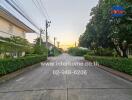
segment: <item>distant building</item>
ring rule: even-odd
[[[54,45],[52,43],[48,42],[47,43],[47,48],[50,50],[54,48]],[[43,45],[46,46],[46,42],[43,42]]]

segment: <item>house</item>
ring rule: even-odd
[[[47,48],[50,50],[54,48],[54,45],[52,43],[48,42],[47,43]],[[45,46],[46,46],[46,42],[41,43]]]
[[[20,38],[25,38],[25,33],[30,33],[34,32],[34,31],[22,22],[9,12],[7,10],[0,6],[0,36],[3,37],[18,36],[22,37]]]
[[[1,44],[3,42],[8,42],[2,39],[5,38],[9,38],[13,36],[18,37],[20,37],[24,39],[26,38],[26,33],[32,33],[35,31],[33,30],[29,27],[26,25],[12,14],[1,6],[0,7],[0,40]],[[22,53],[22,56],[24,56],[25,52],[24,54],[24,50]],[[19,45],[17,44],[12,44],[15,45]]]

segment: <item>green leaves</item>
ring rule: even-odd
[[[87,54],[88,50],[75,47],[72,47],[68,49],[68,53],[74,56],[85,56],[83,55]]]
[[[4,38],[0,37],[0,38],[2,41],[0,43],[0,52],[21,52],[25,51],[26,52],[30,50],[31,48],[31,46],[27,40],[19,37],[13,37],[15,36],[8,38]]]
[[[43,55],[36,55],[34,56],[28,56],[20,58],[14,59],[6,59],[0,60],[0,76],[13,72],[22,68],[27,67],[34,64],[38,63],[47,59],[47,57]]]
[[[96,61],[100,64],[113,69],[126,73],[132,75],[132,59],[131,58],[127,59],[120,58],[108,57],[100,57],[94,56],[94,57],[87,55],[85,55],[85,59],[91,61]]]
[[[40,38],[37,38],[35,41],[34,50],[34,54],[39,54],[39,55],[43,54],[47,55],[48,53],[48,51],[44,44],[41,43],[41,46],[40,43]],[[41,39],[41,41],[42,41],[42,40]]]
[[[124,0],[99,0],[99,2],[97,6],[92,9],[91,14],[92,18],[88,24],[84,33],[80,36],[79,41],[79,45],[83,47],[91,47],[91,43],[95,41],[98,47],[109,48],[113,48],[112,38],[118,38],[119,40],[119,44],[121,44],[125,39],[128,43],[129,44],[127,45],[132,44],[132,5],[130,1],[128,2]],[[113,5],[120,5],[124,7],[126,11],[126,15],[124,17],[118,18],[113,18],[111,15],[111,9]]]

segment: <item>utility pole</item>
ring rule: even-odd
[[[48,31],[47,30],[49,26],[50,28],[50,25],[51,21],[47,21],[46,19],[46,31],[45,29],[46,33],[46,46],[48,49]]]
[[[55,46],[56,38],[54,36],[54,56],[55,54]]]
[[[57,46],[59,49],[60,42],[57,42]]]
[[[56,38],[54,36],[54,48],[55,46]]]
[[[40,47],[42,44],[42,34],[43,30],[41,28],[40,30]]]
[[[75,47],[77,47],[76,42],[75,43]]]

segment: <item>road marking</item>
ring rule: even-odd
[[[24,77],[20,78],[16,80],[18,82],[24,79]]]

